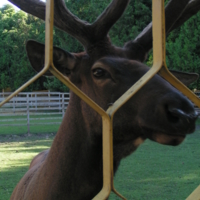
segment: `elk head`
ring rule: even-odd
[[[54,46],[53,59],[55,67],[66,76],[79,88],[100,106],[106,110],[113,103],[150,69],[142,63],[145,59],[148,52],[152,47],[152,41],[151,24],[134,40],[126,43],[122,48],[116,47],[112,44],[108,35],[109,30],[122,14],[130,0],[113,0],[109,5],[93,24],[82,21],[72,14],[66,7],[63,0],[56,0],[54,9],[55,13],[54,25],[70,34],[78,40],[84,47],[86,51],[79,53],[70,53]],[[101,117],[84,102],[72,92],[65,116],[53,142],[51,149],[40,154],[34,159],[29,170],[21,180],[12,194],[11,199],[92,199],[102,187],[102,126]],[[193,107],[193,105],[190,101],[159,75],[156,75],[123,106],[119,110],[114,117],[113,133],[114,151],[114,170],[116,170],[121,159],[131,153],[147,138],[163,144],[173,145],[177,145],[181,143],[187,134],[192,133],[195,128],[195,122],[198,116]],[[185,16],[191,16],[197,11],[200,4],[200,0],[171,0],[166,9],[166,31],[168,32],[185,21]],[[40,71],[44,66],[44,45],[30,40],[27,44],[27,51],[29,59],[33,67],[36,71]],[[27,12],[44,19],[45,3],[38,0],[9,0]],[[196,74],[183,74],[176,72],[172,72],[180,78],[187,81],[187,85],[198,77]],[[48,71],[46,75],[52,75]]]
[[[148,51],[152,48],[152,41],[151,24],[133,41],[129,41],[122,48],[116,47],[111,43],[108,33],[113,24],[119,19],[130,0],[113,0],[109,5],[93,24],[82,21],[69,12],[62,0],[57,0],[55,3],[55,26],[70,34],[80,42],[84,47],[86,51],[79,53],[70,53],[56,47],[54,49],[54,64],[57,69],[65,75],[78,87],[100,106],[106,110],[113,103],[138,80],[148,71],[148,67],[141,63],[145,60]],[[185,137],[185,135],[194,131],[197,114],[194,110],[193,105],[190,101],[161,77],[156,74],[152,79],[117,112],[114,121],[114,152],[116,157],[120,159],[134,151],[141,142],[147,138],[163,144],[176,145],[181,143]],[[183,13],[191,12],[190,2],[185,0],[180,2],[174,1],[170,1],[166,9],[166,17],[167,21],[166,30],[168,32],[185,21],[186,19],[182,17]],[[80,112],[84,117],[85,123],[89,133],[92,132],[98,139],[101,134],[101,118],[90,107],[80,100]],[[40,71],[44,65],[44,45],[30,40],[27,44],[27,51],[29,59],[33,67],[36,71]],[[21,0],[20,7],[27,12],[44,19],[44,10],[45,4],[36,0],[32,0],[32,6],[29,10],[29,3]],[[184,76],[190,82],[194,81],[198,76],[195,74],[182,74],[175,72],[180,79]],[[72,94],[70,103],[77,102],[73,99],[79,98]],[[190,1],[195,4],[192,8],[194,9],[197,4],[199,5],[199,1]],[[17,5],[18,0],[9,0]],[[50,73],[45,74],[50,76]],[[37,9],[38,5],[40,9]]]

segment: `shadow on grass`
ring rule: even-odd
[[[33,135],[26,137],[28,136],[0,136],[0,164],[1,162],[0,171],[0,200],[5,200],[9,199],[15,186],[28,170],[28,168],[33,157],[38,153],[49,148],[55,135],[56,134],[40,134],[34,135],[33,133]]]
[[[197,131],[193,134],[188,136],[182,145],[175,147],[161,145],[147,140],[134,154],[123,160],[115,177],[115,185],[117,190],[129,200],[179,200],[186,199],[190,194],[200,183],[200,148],[199,144],[200,138],[200,131]],[[15,137],[11,140],[7,138],[1,139],[3,148],[8,154],[17,155],[21,152],[23,156],[26,153],[36,153],[48,148],[51,144],[52,140],[54,136],[45,135],[38,135],[40,136],[33,135],[29,137]],[[8,200],[14,188],[21,178],[27,171],[31,159],[24,159],[23,157],[9,165],[2,167],[0,178],[0,200]],[[109,200],[117,200],[120,199],[113,195],[112,194]],[[46,137],[50,137],[47,140]]]
[[[12,192],[17,184],[23,176],[27,171],[28,169],[28,165],[26,166],[20,167],[14,166],[16,167],[11,167],[8,169],[4,171],[1,171],[0,182],[0,200],[6,200],[10,199]]]
[[[119,181],[118,177],[115,184],[117,190],[124,196],[129,200],[129,199],[140,200],[182,200],[187,198],[199,184],[200,182],[200,177],[195,177],[188,179],[183,178],[189,175],[186,173],[181,175],[184,177],[176,177],[176,174],[169,176],[157,177],[153,174],[145,179],[138,179],[133,175],[130,181],[130,177],[128,180],[125,176],[123,180]],[[112,194],[109,200],[117,200],[121,198],[118,198]],[[189,170],[189,174],[191,173]]]
[[[0,133],[0,144],[3,143],[7,143],[22,142],[33,144],[34,144],[34,141],[38,141],[37,142],[41,140],[44,141],[46,138],[47,142],[48,140],[53,141],[51,140],[55,137],[56,133],[57,132],[53,132],[51,133],[38,133],[28,134],[30,135],[26,134],[19,134],[15,135],[11,134],[7,135],[2,134],[2,136]]]
[[[179,200],[186,199],[200,183],[200,145],[199,147],[200,135],[198,130],[195,134],[188,136],[185,142],[181,145],[176,147],[166,146],[160,145],[150,141],[146,141],[136,152],[127,158],[123,160],[116,175],[115,180],[115,185],[117,190],[124,196],[128,199],[145,200]],[[111,195],[110,200],[119,200],[115,195]]]

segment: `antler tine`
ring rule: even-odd
[[[87,36],[89,31],[88,27],[86,28],[87,25],[90,25],[86,22],[81,20],[75,16],[67,9],[63,0],[57,0],[55,1],[54,12],[54,25],[60,29],[68,33],[78,40],[84,45],[82,46],[87,46],[89,39]],[[45,2],[43,2],[39,0],[28,0],[30,1],[24,0],[8,0],[12,3],[18,7],[22,10],[39,18],[43,20],[45,20],[45,6],[46,6]]]
[[[56,0],[54,4],[55,4],[54,11],[54,24],[55,26],[71,35],[82,43],[85,48],[90,44],[102,39],[106,36],[109,30],[116,21],[120,18],[129,2],[129,0],[113,0],[107,8],[92,25],[80,19],[71,13],[67,8],[63,0]],[[24,11],[37,17],[44,20],[45,18],[45,3],[39,0],[8,0],[12,3],[17,6]]]
[[[197,13],[200,9],[200,1],[198,0],[171,0],[167,5],[165,9],[166,21],[166,33],[168,33],[182,24],[193,15]],[[148,51],[152,49],[152,23],[151,23],[133,40],[135,41],[130,41],[126,43],[124,47],[131,50],[131,49],[135,49],[138,45],[142,47],[144,54],[142,57],[141,54],[139,58],[135,58],[141,61],[145,61],[140,58],[143,58],[144,58]]]
[[[54,4],[55,21],[56,23],[55,25],[59,24],[62,28],[60,29],[66,32],[78,40],[82,43],[84,47],[87,47],[90,42],[89,34],[91,30],[90,29],[90,25],[88,22],[81,20],[70,12],[65,5],[64,1],[62,0],[56,0]]]
[[[113,0],[104,11],[97,19],[92,25],[92,26],[94,33],[94,37],[96,40],[100,40],[101,39],[107,35],[110,29],[114,24],[121,16],[126,8],[129,2],[129,0]]]
[[[28,0],[30,1],[24,0],[7,0],[18,7],[22,10],[39,18],[43,20],[45,20],[45,5],[47,5],[43,2],[39,0]]]
[[[181,0],[181,2],[176,0],[171,0],[166,7],[165,10],[166,18],[165,16],[166,26],[166,33],[172,27],[177,19],[178,18],[179,18],[185,8],[186,8],[189,1],[190,0]],[[138,41],[148,52],[152,47],[152,23],[150,23],[135,39],[135,41]],[[149,43],[146,45],[146,38]],[[148,38],[145,37],[149,36],[148,37]],[[142,44],[143,42],[144,44],[144,45]],[[144,46],[145,44],[146,46]]]
[[[200,9],[200,1],[198,0],[190,0],[190,1],[180,17],[175,23],[168,31],[169,32],[170,32],[180,26],[192,16],[196,14]]]

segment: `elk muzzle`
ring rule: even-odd
[[[177,125],[179,122],[182,128],[184,128],[185,132],[186,133],[190,133],[194,132],[195,128],[195,122],[199,115],[197,111],[192,112],[194,113],[189,113],[189,114],[184,112],[184,111],[178,108],[170,107],[168,107],[168,115],[170,115],[170,119],[173,119]]]
[[[181,95],[183,94],[170,92],[162,97],[158,102],[155,102],[155,110],[152,108],[151,112],[153,113],[151,118],[147,120],[148,119],[144,120],[148,123],[144,125],[145,129],[145,135],[150,139],[159,143],[168,145],[172,145],[174,146],[180,144],[184,139],[187,134],[192,134],[195,130],[195,123],[199,115],[197,111],[196,112],[193,105],[185,96]]]

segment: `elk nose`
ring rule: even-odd
[[[186,133],[190,133],[194,131],[195,127],[195,122],[199,115],[197,111],[193,110],[193,112],[187,113],[182,110],[182,109],[169,106],[168,109],[168,119],[172,122],[173,122],[178,125],[179,123],[181,126],[183,130],[184,128]]]

